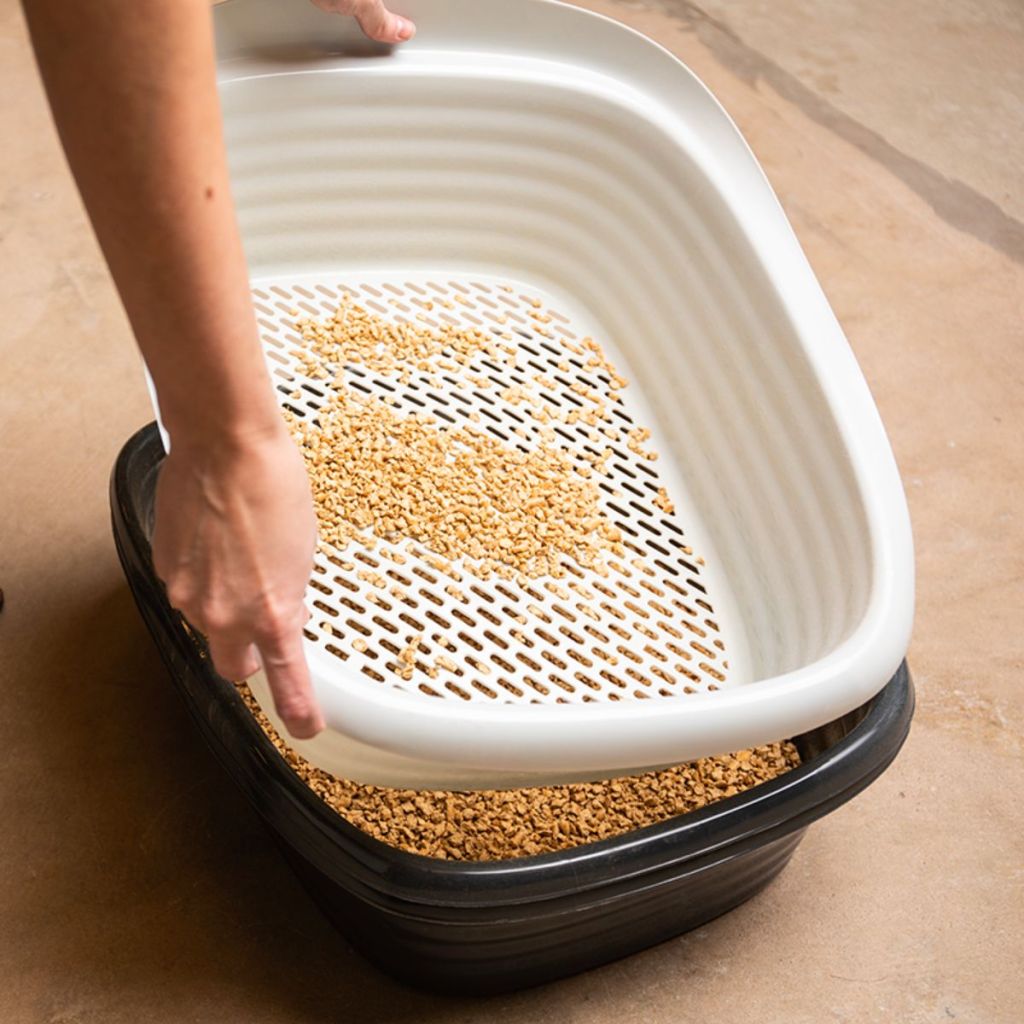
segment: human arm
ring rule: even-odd
[[[306,615],[303,598],[317,533],[304,466],[277,410],[258,341],[245,264],[231,199],[219,116],[210,12],[207,0],[149,0],[145,4],[100,0],[74,6],[64,0],[23,0],[30,31],[61,139],[100,243],[155,384],[172,447],[158,480],[153,557],[170,599],[207,636],[215,668],[227,678],[246,678],[262,660],[280,716],[295,737],[313,736],[323,724],[312,693],[300,638]],[[362,24],[382,38],[412,29],[376,3],[330,4],[323,7],[358,7]]]
[[[76,6],[61,0],[23,0],[35,50],[65,151],[154,382],[172,444],[157,485],[153,557],[170,599],[207,637],[215,667],[226,678],[245,678],[262,662],[281,718],[295,737],[308,737],[322,728],[302,650],[303,595],[310,571],[316,531],[305,469],[277,411],[259,345],[243,255],[230,194],[215,81],[213,40],[208,0],[95,0]],[[313,0],[322,9],[354,15],[367,35],[387,43],[412,37],[413,23],[388,11],[380,0]]]

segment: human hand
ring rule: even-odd
[[[235,680],[250,676],[262,665],[274,697],[276,712],[295,738],[308,739],[325,727],[314,697],[302,646],[302,630],[308,618],[302,599],[311,571],[317,532],[308,479],[302,458],[282,422],[262,435],[197,444],[176,439],[160,472],[156,492],[153,556],[155,569],[165,583],[169,600],[206,636],[213,664],[220,675]]]
[[[214,41],[209,6],[201,0],[149,0],[145,3],[68,3],[64,0],[32,0],[23,5],[63,145],[157,391],[162,420],[174,443],[158,480],[153,558],[172,602],[208,636],[213,663],[224,677],[244,679],[262,662],[281,718],[295,737],[310,737],[323,727],[303,655],[304,591],[309,579],[317,530],[304,463],[280,416],[259,339],[245,258],[232,200],[217,91]]]
[[[389,11],[384,5],[383,0],[311,0],[318,8],[329,12],[354,16],[366,36],[373,40],[385,43],[399,43],[411,39],[415,33],[415,25],[408,19]]]

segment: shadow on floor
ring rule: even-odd
[[[30,728],[7,754],[6,774],[17,777],[18,806],[9,811],[25,828],[4,842],[17,864],[3,885],[6,925],[21,938],[15,956],[41,1020],[62,1019],[69,1006],[117,1006],[120,1017],[136,1005],[141,1020],[157,992],[161,1005],[180,999],[183,1019],[222,1019],[233,1010],[259,1005],[270,1019],[426,1022],[473,1006],[486,1018],[485,1003],[422,995],[389,980],[360,958],[320,915],[284,863],[259,820],[202,743],[163,668],[125,587],[108,575],[106,590],[80,601],[73,592],[58,596],[44,632],[32,637],[18,717]]]

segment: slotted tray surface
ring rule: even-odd
[[[583,344],[584,332],[544,293],[484,277],[451,280],[450,275],[404,275],[391,279],[371,275],[347,280],[320,278],[255,283],[253,294],[266,354],[283,404],[297,417],[314,421],[330,385],[305,373],[297,320],[330,318],[345,295],[373,314],[394,322],[410,321],[436,328],[446,324],[491,332],[515,353],[499,360],[482,350],[463,366],[447,359],[425,371],[411,367],[400,375],[373,372],[356,362],[343,365],[346,386],[387,401],[396,414],[430,413],[440,429],[471,423],[503,443],[526,451],[554,443],[586,466],[607,447],[606,474],[594,476],[604,514],[621,530],[625,557],[609,555],[598,570],[566,562],[563,578],[482,579],[462,562],[445,563],[413,538],[375,538],[367,531],[343,550],[321,544],[308,596],[314,613],[306,631],[312,663],[339,668],[370,686],[386,686],[412,697],[469,701],[543,704],[671,698],[735,685],[700,554],[691,548],[684,524],[686,513],[664,472],[666,452],[630,439],[630,431],[652,426],[634,382],[620,390]],[[588,396],[598,396],[608,413],[595,427],[565,414],[587,408]],[[530,400],[505,400],[507,389],[522,389]],[[530,414],[531,404],[546,411],[539,420]],[[615,366],[629,380],[628,367]]]

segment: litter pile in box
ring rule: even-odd
[[[542,398],[543,389],[559,386],[540,371],[502,389],[484,372],[471,372],[474,358],[481,355],[514,369],[523,355],[507,330],[500,336],[447,323],[437,328],[407,321],[391,321],[369,312],[344,293],[341,304],[329,321],[299,321],[306,347],[294,352],[309,379],[331,378],[329,404],[318,409],[315,421],[297,420],[293,423],[311,472],[322,540],[342,548],[366,528],[382,538],[413,537],[442,559],[442,571],[452,575],[444,560],[460,558],[473,575],[486,580],[493,575],[510,580],[565,575],[565,558],[589,569],[601,565],[604,554],[625,555],[621,531],[604,516],[594,478],[613,454],[597,427],[602,422],[614,437],[622,428],[608,426],[609,404],[598,390],[577,382],[574,390],[589,404],[552,412]],[[434,413],[396,413],[399,398],[365,395],[351,386],[353,365],[406,386],[414,373],[425,374],[432,387],[443,388],[442,373],[459,373],[476,391],[497,391],[501,400],[535,420],[533,432],[520,423],[512,440],[540,440],[524,450],[490,434],[475,409],[463,424],[445,423]],[[551,424],[559,420],[589,425],[592,442],[603,447],[580,458],[559,441]],[[617,387],[626,386],[589,338],[589,350],[575,346],[577,355],[589,354],[589,362],[610,372]],[[629,443],[638,451],[643,432],[635,429]]]
[[[640,699],[713,691],[727,681],[726,647],[700,575],[704,560],[684,542],[672,499],[659,477],[647,427],[637,423],[622,396],[628,384],[594,339],[573,334],[540,299],[504,285],[432,285],[435,295],[407,281],[403,286],[324,287],[254,292],[286,417],[307,462],[323,545],[311,583],[315,616],[305,631],[311,642],[377,683],[412,684],[427,696],[521,703]]]
[[[777,777],[801,763],[795,745],[786,741],[634,776],[594,782],[509,790],[468,792],[408,790],[363,785],[334,777],[310,764],[283,742],[243,682],[236,685],[249,710],[298,776],[329,806],[351,823],[378,840],[408,852],[441,859],[476,861],[509,859],[563,850],[613,837],[719,801]]]

